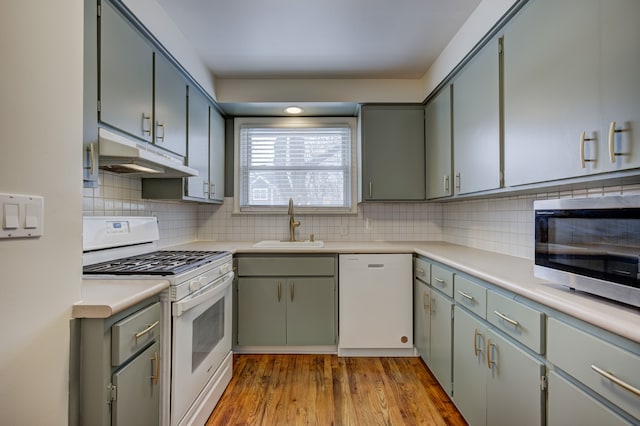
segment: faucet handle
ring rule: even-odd
[[[293,211],[294,211],[293,200],[292,198],[289,199],[288,208],[288,213],[289,215],[293,215],[294,214]]]

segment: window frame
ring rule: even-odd
[[[350,182],[349,186],[351,203],[349,207],[311,207],[295,206],[295,214],[314,214],[319,215],[342,214],[357,214],[358,192],[357,194],[358,170],[357,149],[358,132],[357,117],[236,117],[234,121],[234,189],[233,214],[242,214],[287,213],[287,206],[262,206],[240,207],[240,193],[241,189],[240,180],[240,158],[241,128],[250,126],[275,127],[311,127],[336,125],[341,126],[347,125],[350,129]]]

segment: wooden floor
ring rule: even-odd
[[[233,378],[207,422],[207,426],[220,425],[459,425],[467,424],[448,397],[439,386],[420,358],[355,358],[321,354],[317,355],[235,355]]]

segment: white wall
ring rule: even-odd
[[[0,192],[42,195],[45,199],[44,235],[40,239],[18,240],[0,240],[0,374],[0,423],[7,425],[67,425],[68,386],[69,324],[72,303],[80,298],[82,241],[81,209],[82,79],[83,3],[76,0],[42,1],[4,0],[2,4],[0,18],[0,160]]]

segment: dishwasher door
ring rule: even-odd
[[[399,355],[403,356],[413,354],[412,254],[346,254],[339,256],[339,354],[350,356],[357,355],[370,356]],[[379,350],[394,350],[403,349],[396,352],[392,351],[386,352]]]

